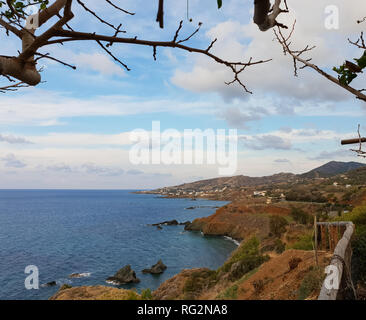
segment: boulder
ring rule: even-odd
[[[187,222],[179,223],[179,225],[182,225],[187,226],[191,224],[191,222],[189,221],[185,221]]]
[[[193,223],[187,223],[189,224],[185,224],[184,230],[189,231],[197,231],[199,230],[195,230],[194,227]]]
[[[57,285],[56,281],[53,281],[49,282],[43,285],[43,287],[49,287],[56,286]]]
[[[149,269],[145,269],[142,271],[143,273],[160,274],[164,272],[167,268],[166,264],[165,266],[161,259],[158,262]]]
[[[152,226],[157,226],[166,225],[170,226],[171,225],[179,225],[179,224],[177,220],[168,220],[170,221],[159,222],[161,223],[152,224]]]
[[[132,269],[130,265],[126,265],[126,266],[117,271],[115,275],[107,278],[107,281],[111,281],[115,282],[119,284],[136,283],[140,282],[140,281],[136,276],[136,274]]]

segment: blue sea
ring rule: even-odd
[[[222,265],[237,245],[233,241],[220,237],[208,237],[196,232],[184,232],[184,226],[163,226],[162,230],[147,225],[173,219],[183,222],[215,213],[215,206],[221,206],[227,203],[219,201],[180,199],[164,199],[155,195],[135,194],[130,191],[30,190],[0,190],[0,299],[48,299],[65,283],[75,286],[90,285],[113,285],[105,283],[105,279],[127,264],[131,265],[142,282],[138,284],[122,286],[126,288],[135,288],[139,291],[145,288],[155,289],[164,281],[186,268],[205,267],[214,269]],[[58,284],[53,287],[41,287],[37,290],[27,290],[23,284],[28,275],[24,272],[27,265],[34,265],[38,267],[40,285],[53,281]],[[160,258],[168,266],[167,270],[161,275],[142,274],[141,270],[155,264]],[[84,277],[76,279],[68,279],[71,273],[84,273]],[[191,206],[200,207],[193,210],[185,209]]]

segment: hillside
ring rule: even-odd
[[[336,178],[342,174],[347,174],[353,181],[361,173],[363,174],[366,169],[366,164],[355,162],[342,162],[332,161],[303,174],[283,173],[260,177],[253,177],[241,175],[230,177],[224,177],[202,180],[170,187],[166,187],[150,191],[144,191],[140,193],[155,193],[170,196],[203,196],[220,200],[233,200],[237,198],[242,198],[242,195],[235,194],[247,188],[257,188],[268,189],[274,187],[278,188],[280,186],[289,188],[291,189],[293,185],[298,184],[303,185],[308,183],[310,179],[323,178]],[[357,184],[361,184],[359,180]]]
[[[232,188],[249,187],[253,186],[266,185],[274,183],[288,182],[294,179],[296,175],[289,173],[280,173],[269,176],[257,177],[252,177],[240,175],[231,177],[214,178],[212,179],[202,180],[191,183],[187,183],[173,187],[171,188],[175,188],[183,190],[195,190],[199,189],[203,191],[212,189],[213,188],[225,188],[223,187]]]
[[[300,177],[305,178],[322,178],[331,177],[336,175],[345,173],[362,167],[366,166],[366,164],[357,162],[342,162],[332,161],[310,171],[300,175]]]

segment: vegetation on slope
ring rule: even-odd
[[[354,208],[351,212],[347,213],[336,219],[336,220],[341,221],[351,221],[355,224],[356,230],[355,234],[352,240],[352,246],[353,250],[352,263],[353,279],[354,277],[355,282],[366,282],[366,204],[361,206]]]

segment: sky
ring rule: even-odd
[[[263,176],[281,172],[303,173],[329,161],[365,161],[340,144],[340,139],[357,137],[357,125],[361,123],[361,132],[366,133],[366,105],[341,88],[323,78],[313,70],[302,69],[295,78],[292,60],[284,54],[272,31],[262,32],[252,23],[253,1],[225,0],[219,11],[215,0],[189,0],[189,11],[185,1],[165,1],[165,27],[162,31],[156,22],[157,1],[132,0],[118,2],[123,8],[136,13],[133,17],[114,10],[106,2],[99,0],[85,0],[86,4],[101,16],[121,26],[127,32],[123,36],[152,40],[172,40],[180,20],[183,20],[182,37],[188,37],[202,21],[201,31],[187,44],[206,49],[213,39],[218,38],[212,51],[216,56],[237,61],[272,59],[269,63],[252,66],[242,73],[241,78],[252,94],[248,94],[237,84],[229,86],[224,83],[233,80],[231,71],[202,55],[166,48],[158,48],[156,62],[151,48],[114,44],[110,50],[132,69],[128,72],[102,51],[97,44],[89,42],[50,46],[41,50],[76,66],[76,71],[49,60],[40,60],[43,82],[35,88],[23,88],[15,92],[0,93],[0,189],[150,189],[219,176],[217,164],[132,164],[129,155],[134,144],[129,134],[139,128],[151,133],[153,121],[160,121],[161,130],[172,129],[182,132],[187,129],[238,130],[238,165],[233,175]],[[362,0],[287,0],[290,13],[281,15],[278,20],[290,27],[296,19],[292,45],[300,49],[307,45],[317,46],[308,56],[316,64],[333,75],[332,67],[361,56],[362,52],[349,44],[347,38],[356,39],[366,25],[355,22],[366,15],[366,2]],[[75,19],[69,24],[79,31],[113,34],[113,30],[101,24],[92,16],[74,3]],[[3,45],[0,50],[1,55],[15,55],[21,44],[0,30]],[[339,28],[328,30],[325,23],[329,17],[329,5],[338,10]],[[355,88],[363,89],[365,78],[361,76],[353,82]]]

